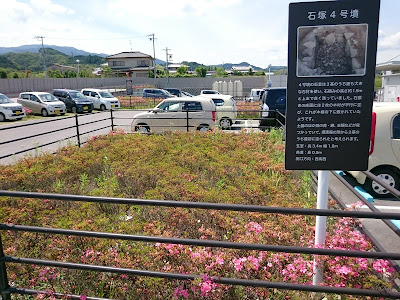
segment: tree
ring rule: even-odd
[[[4,70],[0,70],[0,78],[7,78],[7,72]]]
[[[219,66],[216,70],[216,77],[226,77],[228,75],[224,68],[220,67]]]
[[[240,76],[243,74],[241,72],[235,69],[234,69],[232,73],[232,75],[236,76]]]
[[[113,73],[112,69],[109,66],[105,65],[107,66],[103,66],[103,77],[112,77],[112,73]]]
[[[179,66],[181,67],[177,68],[177,72],[176,72],[178,76],[176,77],[184,77],[187,73],[188,75],[188,68],[184,66]]]
[[[253,76],[255,72],[254,72],[252,68],[249,68],[248,75]]]
[[[197,77],[206,77],[207,72],[207,68],[205,67],[197,67],[195,70]]]

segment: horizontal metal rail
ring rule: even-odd
[[[12,191],[0,190],[0,196],[35,198],[40,198],[67,201],[94,202],[102,203],[121,204],[171,207],[194,208],[220,210],[227,210],[249,212],[258,212],[282,214],[295,215],[306,215],[325,216],[348,217],[378,219],[389,219],[400,220],[400,213],[393,213],[353,211],[348,211],[324,209],[284,208],[286,207],[272,207],[252,205],[234,204],[227,204],[203,202],[175,201],[169,200],[158,200],[138,199],[90,196],[43,193],[30,192]]]
[[[375,181],[385,188],[386,189],[394,196],[398,199],[400,200],[400,191],[394,188],[378,177],[373,174],[372,172],[368,171],[362,171],[365,175],[374,181]]]
[[[166,243],[187,245],[236,249],[252,250],[276,252],[309,254],[314,255],[338,256],[349,257],[355,257],[379,259],[400,259],[400,253],[387,253],[347,250],[316,248],[310,248],[290,246],[255,244],[241,243],[211,240],[204,240],[160,237],[133,235],[86,231],[61,229],[41,227],[17,225],[0,224],[0,230],[4,230],[55,234],[80,236],[98,238],[104,238],[116,240],[125,240],[158,243]]]
[[[63,299],[82,299],[82,295],[75,295],[59,293],[46,290],[41,290],[27,289],[11,287],[7,289],[6,288],[5,293],[13,294],[28,295],[35,295],[40,294],[59,297]],[[114,300],[109,298],[104,298],[92,297],[88,296],[84,299],[89,300]]]
[[[273,288],[291,290],[314,292],[341,294],[381,297],[395,299],[400,298],[400,292],[381,291],[366,289],[343,288],[309,285],[279,282],[273,282],[257,280],[238,279],[221,277],[211,277],[213,282],[222,284],[248,286],[254,287]],[[152,277],[181,280],[190,280],[201,279],[202,275],[198,275],[150,271],[113,267],[83,264],[67,262],[62,262],[47,260],[24,258],[8,256],[4,256],[1,260],[5,262],[24,264],[30,264],[63,268],[110,273]]]
[[[76,128],[76,126],[74,125],[72,126],[71,126],[63,128],[50,131],[48,131],[44,133],[37,134],[31,135],[27,137],[24,137],[16,139],[3,142],[0,142],[0,145],[6,144],[19,141],[28,139],[36,137],[43,136],[49,134],[58,132],[63,131],[70,129]]]
[[[64,117],[57,119],[55,119],[40,121],[30,123],[20,124],[10,127],[0,127],[0,131],[12,129],[24,127],[38,125],[38,124],[42,124],[46,123],[55,122],[67,119],[74,118],[74,116],[70,116],[68,117]]]
[[[361,202],[369,208],[372,212],[381,213],[378,209],[376,209],[374,205],[370,202],[366,200],[363,196],[354,189],[352,185],[345,180],[342,176],[340,176],[334,172],[332,172],[336,178],[350,190]],[[391,222],[390,220],[382,218],[382,222],[383,222],[394,232],[399,236],[400,236],[400,229]],[[376,179],[380,182],[382,181],[378,178]]]
[[[30,151],[35,150],[39,148],[51,145],[57,143],[69,140],[69,139],[77,137],[77,135],[73,135],[75,136],[70,136],[66,138],[43,144],[42,144],[38,146],[33,147],[19,151],[15,152],[14,153],[2,156],[0,156],[0,159],[6,158],[15,155],[23,153]]]

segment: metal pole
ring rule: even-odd
[[[187,109],[186,114],[186,122],[187,132],[189,132],[189,112]]]
[[[7,273],[5,262],[1,261],[3,262],[0,262],[0,293],[3,300],[11,300],[11,298],[10,293],[4,291],[10,287],[8,282]],[[3,258],[4,256],[3,248],[2,244],[1,235],[0,236],[0,258]]]
[[[37,39],[41,39],[42,49],[43,61],[44,67],[45,77],[47,77],[47,70],[45,58],[45,54],[43,40],[46,37],[42,36],[38,36],[34,37]]]
[[[154,39],[155,41],[154,33],[149,36],[151,36],[153,37],[149,39],[152,40],[153,44],[153,51],[154,65],[153,63],[154,67],[154,79],[156,79],[156,61],[155,52],[155,48]]]
[[[113,111],[111,108],[110,112],[111,116],[111,126],[113,132],[114,130],[114,122]]]
[[[81,147],[80,136],[79,129],[78,116],[79,115],[75,114],[76,127],[77,137],[78,147]]]
[[[317,203],[317,209],[328,209],[328,202],[329,180],[329,171],[318,171],[318,180]],[[327,216],[317,216],[316,219],[315,242],[315,246],[321,247],[325,244],[326,232],[326,226]],[[317,263],[315,258],[314,261],[314,268],[313,285],[317,285],[323,282],[323,268],[321,263]]]

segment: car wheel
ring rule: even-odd
[[[102,111],[106,110],[106,106],[103,104],[100,105],[100,110]]]
[[[199,125],[197,128],[198,131],[205,132],[209,131],[209,126],[207,125]]]
[[[364,185],[365,190],[371,194],[374,198],[384,198],[391,197],[392,195],[389,191],[382,186],[376,182],[367,177],[365,182]],[[388,184],[392,187],[396,189],[399,189],[399,175],[391,169],[383,168],[384,169],[379,169],[372,172],[373,174]]]
[[[71,108],[71,112],[74,114],[78,113],[77,112],[77,108],[75,106]]]
[[[226,130],[231,128],[232,122],[229,118],[222,118],[220,121],[220,125],[221,129]]]
[[[46,109],[42,109],[41,112],[41,113],[43,117],[47,117],[48,115],[48,111]]]
[[[0,122],[1,122],[5,121],[5,117],[3,113],[0,113]]]
[[[149,126],[145,125],[139,125],[135,126],[135,131],[141,133],[150,133],[150,129]]]

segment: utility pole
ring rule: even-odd
[[[46,37],[42,36],[36,36],[35,39],[41,39],[42,47],[43,62],[44,66],[45,77],[47,77],[47,70],[45,58],[45,52],[44,50],[43,39]]]
[[[168,50],[172,50],[167,48],[161,50],[165,50],[166,52],[166,74],[167,82],[167,86],[168,88],[169,81],[169,77],[168,62],[168,58],[172,58],[172,54],[170,54],[169,55]]]
[[[154,67],[154,79],[156,79],[156,63],[155,50],[155,46],[154,42],[155,44],[154,39],[155,41],[154,33],[147,36],[151,37],[149,38],[151,42],[152,40],[153,44],[153,51],[154,65],[153,63]]]

